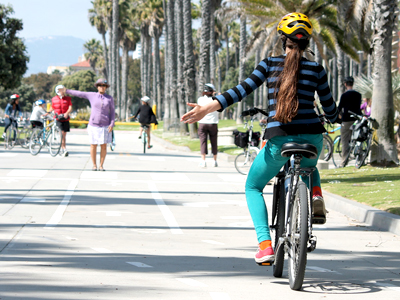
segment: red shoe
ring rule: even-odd
[[[264,250],[261,250],[259,247],[257,252],[255,255],[255,261],[258,263],[273,262],[274,260],[274,252],[272,248],[273,247],[269,247]]]

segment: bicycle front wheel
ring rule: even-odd
[[[355,165],[357,169],[358,169],[363,166],[366,159],[369,153],[372,139],[372,135],[365,141],[361,142],[360,146],[359,144],[358,154],[356,157]]]
[[[296,290],[300,290],[302,286],[304,278],[307,259],[308,226],[308,195],[307,188],[304,182],[299,182],[298,188],[295,195],[292,206],[290,217],[290,225],[289,223],[290,230],[288,255],[289,257],[288,263],[289,281],[291,289]]]
[[[240,174],[247,175],[254,160],[257,155],[257,154],[256,150],[251,149],[249,150],[245,150],[245,152],[238,155],[235,159],[235,167],[236,169]]]
[[[325,161],[329,161],[331,158],[333,154],[333,142],[330,136],[326,134],[324,134],[323,137],[323,146],[322,150],[323,154],[323,160]]]
[[[284,264],[284,257],[285,253],[283,244],[278,250],[279,238],[283,236],[284,231],[285,213],[285,197],[284,178],[277,178],[274,187],[274,193],[273,195],[274,199],[274,203],[276,203],[275,208],[274,206],[276,219],[274,230],[275,234],[274,239],[274,246],[275,260],[273,266],[273,276],[278,278],[282,277],[283,268]]]
[[[61,147],[62,139],[62,133],[59,127],[58,126],[54,126],[56,127],[53,127],[52,132],[49,138],[50,139],[49,146],[49,151],[51,156],[54,157],[59,153]]]
[[[34,129],[29,144],[29,149],[31,154],[33,155],[37,155],[40,151],[42,147],[42,143],[41,139],[42,135],[43,134],[41,129]]]
[[[334,140],[333,144],[334,146],[333,154],[332,157],[332,161],[335,167],[339,167],[341,162],[342,152],[341,137],[339,134]]]

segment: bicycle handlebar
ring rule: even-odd
[[[254,107],[250,109],[242,112],[241,116],[245,117],[246,116],[253,116],[259,113],[260,113],[268,117],[268,113],[263,110],[256,107]]]

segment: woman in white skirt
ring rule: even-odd
[[[107,144],[112,142],[112,130],[114,126],[115,118],[115,112],[114,99],[109,95],[105,93],[106,89],[110,86],[106,79],[98,79],[94,86],[98,89],[98,92],[84,92],[66,89],[66,93],[72,96],[88,99],[90,101],[91,109],[91,113],[88,127],[88,131],[91,147],[90,152],[93,165],[92,171],[105,171],[103,166],[107,152]],[[97,145],[100,145],[100,165],[98,170],[96,157],[97,153]]]

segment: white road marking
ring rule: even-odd
[[[65,238],[69,240],[74,241],[78,240],[79,239],[67,236],[64,236]]]
[[[199,281],[189,278],[177,278],[175,279],[189,286],[196,287],[207,287],[207,285]]]
[[[11,179],[7,180],[3,180],[4,182],[9,183],[15,183],[20,181],[15,179],[14,179]]]
[[[398,286],[391,284],[383,282],[372,282],[375,284],[379,286],[388,288],[395,291],[400,292],[400,286]]]
[[[165,161],[165,158],[163,157],[152,157],[148,156],[150,157],[138,157],[139,160],[144,161],[159,161],[157,162]]]
[[[158,234],[167,232],[165,231],[167,230],[159,229],[132,229],[130,230],[135,232],[142,233],[147,233],[154,234],[152,233]]]
[[[73,180],[72,180],[68,187],[63,199],[59,205],[57,209],[51,218],[47,223],[44,228],[50,229],[54,229],[55,226],[60,222],[65,211],[68,205],[76,187],[79,181],[79,180],[75,179]]]
[[[100,171],[94,172],[91,170],[89,171],[83,171],[81,174],[80,180],[81,179],[104,179],[113,180],[118,179],[118,172],[109,171],[103,172]]]
[[[127,262],[128,264],[141,268],[152,268],[152,266],[144,264],[145,263],[137,262]]]
[[[105,248],[90,248],[97,252],[102,253],[112,253],[114,252],[110,250]]]
[[[223,181],[228,182],[241,182],[245,183],[247,177],[240,174],[218,174],[218,175]]]
[[[245,228],[249,227],[253,228],[254,227],[253,222],[252,220],[248,220],[247,222],[241,222],[229,223],[229,226],[232,227],[236,227]]]
[[[12,177],[30,177],[39,178],[45,176],[48,171],[46,170],[38,170],[20,169],[14,169],[7,174],[7,176]]]
[[[186,182],[190,181],[188,177],[184,174],[180,173],[176,173],[170,172],[172,173],[157,173],[151,174],[152,179],[156,181],[181,181]]]
[[[14,157],[18,155],[17,153],[0,153],[0,157]]]
[[[219,242],[212,240],[202,240],[202,242],[203,242],[216,245],[224,245],[224,243]]]
[[[121,216],[121,213],[117,211],[107,211],[106,214],[106,216]]]
[[[46,202],[46,200],[42,198],[28,197],[24,197],[21,201],[21,202],[30,203]]]
[[[222,292],[210,292],[210,295],[213,300],[229,300],[231,299],[229,295],[229,294]]]
[[[222,216],[219,218],[223,219],[230,220],[246,220],[250,219],[250,216]]]
[[[23,197],[17,196],[0,196],[0,199],[20,199]]]
[[[152,196],[159,208],[171,231],[171,233],[176,234],[183,234],[183,233],[178,224],[174,216],[168,207],[163,200],[154,182],[148,182],[148,185],[150,190],[152,194]]]
[[[122,183],[112,182],[110,183],[105,183],[108,185],[115,186],[113,187],[118,186],[122,186]]]
[[[331,273],[342,274],[338,272],[333,270],[323,268],[314,266],[306,266],[306,269],[311,270],[317,271],[320,272],[324,272]]]
[[[230,205],[243,206],[247,206],[246,201],[234,200],[224,200],[220,202],[189,202],[181,204],[184,206],[193,207],[208,207],[212,205]]]

